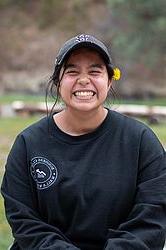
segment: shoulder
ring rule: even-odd
[[[126,143],[139,144],[141,148],[142,147],[148,147],[149,149],[153,147],[153,148],[161,150],[162,146],[158,138],[152,130],[152,129],[142,122],[132,118],[111,110],[110,113],[110,118],[111,116],[110,122],[113,125],[115,133],[120,137],[118,138],[122,141],[123,139]]]
[[[150,129],[147,125],[142,122],[137,120],[137,119],[132,118],[122,114],[116,111],[110,110],[110,118],[111,116],[110,122],[112,122],[117,128],[126,132],[135,133],[142,133],[146,130],[150,130]]]
[[[21,130],[20,135],[25,136],[25,137],[28,136],[37,135],[43,132],[46,132],[48,128],[48,118],[46,117],[44,117],[34,123],[27,127],[22,131]]]
[[[16,142],[22,144],[26,144],[28,143],[29,145],[33,142],[42,140],[42,138],[46,138],[48,134],[48,118],[46,117],[44,117],[27,127],[19,133],[16,137],[14,145]]]
[[[44,142],[42,141],[48,140],[48,121],[47,117],[44,117],[26,128],[17,135],[11,148],[9,156],[10,155],[17,155],[17,152],[20,152],[20,154],[26,153],[27,149],[31,149],[34,148],[34,145],[40,145]]]

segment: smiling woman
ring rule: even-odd
[[[29,250],[77,249],[88,250],[124,250],[128,249],[141,250],[153,249],[161,250],[164,246],[166,227],[166,191],[165,187],[166,179],[166,163],[165,152],[159,140],[149,128],[142,123],[104,107],[104,102],[112,85],[112,81],[118,78],[112,62],[111,56],[106,46],[101,41],[90,35],[83,34],[72,38],[63,45],[58,54],[55,63],[54,71],[50,79],[49,84],[51,92],[56,86],[58,95],[62,98],[66,107],[58,113],[53,112],[36,123],[30,126],[18,135],[8,157],[2,185],[2,193],[4,198],[7,217],[15,239],[11,249],[16,250],[22,249]]]
[[[77,135],[84,134],[85,130],[89,132],[93,131],[96,127],[96,126],[100,125],[105,118],[107,114],[107,110],[102,106],[107,96],[109,89],[113,80],[109,79],[107,69],[104,61],[100,54],[93,49],[85,48],[78,48],[71,53],[61,70],[60,74],[61,80],[59,87],[59,92],[61,97],[66,105],[64,111],[54,115],[54,120],[58,127],[65,132],[73,135]],[[80,116],[83,118],[80,120]]]

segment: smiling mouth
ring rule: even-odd
[[[74,96],[79,97],[91,97],[95,95],[96,93],[93,91],[76,91],[72,94],[74,94]]]

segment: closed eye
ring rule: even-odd
[[[91,70],[89,73],[93,75],[97,75],[101,73],[101,71],[99,70]]]
[[[76,70],[66,70],[65,74],[66,73],[67,74],[74,75],[80,73]]]

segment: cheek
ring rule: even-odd
[[[97,83],[96,81],[96,86],[100,93],[100,91],[103,93],[107,93],[108,92],[110,88],[110,84],[107,78],[105,79],[98,79]]]
[[[105,84],[101,86],[100,85],[100,89],[98,89],[99,93],[98,98],[99,96],[99,99],[105,100],[107,98],[109,90],[110,89],[108,84],[109,83]]]
[[[69,81],[65,82],[67,81],[62,81],[59,88],[59,92],[61,97],[66,96],[72,95],[71,94],[72,85]]]

